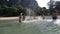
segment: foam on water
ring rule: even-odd
[[[41,24],[37,25],[37,27],[40,31],[41,32],[44,34],[58,34],[56,33],[60,32],[60,26],[57,25],[59,24],[53,24],[56,22],[60,21],[60,20],[54,21],[56,20],[54,20],[50,22],[49,23],[50,20],[47,21],[49,22],[42,22]],[[45,21],[46,21],[46,20],[45,19]]]
[[[25,19],[26,20],[21,22],[25,23],[29,23],[39,21],[40,21],[44,19],[40,19],[38,16],[35,20],[32,16],[31,18]]]
[[[53,23],[59,25],[60,27],[60,19],[58,19]]]
[[[24,21],[21,22],[24,23],[30,23],[38,21],[46,21],[51,22],[52,20],[54,24],[60,25],[59,21],[60,23],[60,19],[58,19],[54,21],[51,19],[42,19],[41,17],[37,17],[37,19],[32,19],[34,18],[27,19]]]
[[[21,21],[24,23],[31,23],[32,22],[41,21],[41,19],[37,19],[35,20],[31,20]]]

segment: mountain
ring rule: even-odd
[[[32,8],[37,8],[38,6],[38,4],[36,0],[8,0],[10,1],[4,0],[0,0],[0,5],[4,5],[11,6],[19,7],[23,6],[21,7]]]
[[[21,3],[23,7],[33,8],[37,8],[38,6],[38,4],[36,0],[21,0]]]

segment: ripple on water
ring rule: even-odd
[[[47,21],[43,20],[41,21],[37,21],[31,22],[25,23],[27,22],[23,23],[17,23],[18,21],[6,21],[0,22],[0,27],[1,25],[0,30],[1,31],[0,34],[60,34],[60,26],[56,25],[53,23],[55,21]],[[16,22],[16,23],[15,23],[15,22]]]
[[[59,31],[60,33],[59,29],[60,31],[60,26],[59,26],[53,23],[56,21],[50,21],[52,22],[48,22],[44,23],[46,22],[40,22],[42,23],[37,26],[41,33],[44,34],[58,34]]]

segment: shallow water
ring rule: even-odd
[[[26,23],[28,22],[22,23],[20,23],[16,20],[11,21],[13,20],[9,21],[0,21],[0,34],[60,34],[60,27],[59,26],[54,24],[53,22],[56,22],[54,21],[43,20],[39,21],[30,22]]]

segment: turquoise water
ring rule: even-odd
[[[60,34],[60,27],[56,25],[55,26],[52,22],[54,21],[42,21],[44,20],[40,21],[30,22],[29,23],[25,22],[27,23],[18,23],[18,21],[16,20],[11,21],[13,20],[9,21],[0,21],[0,34]]]

